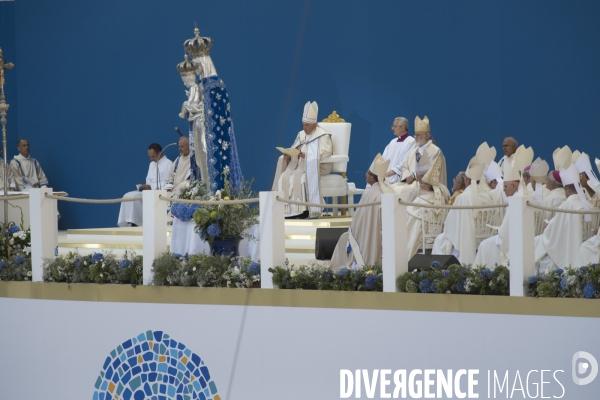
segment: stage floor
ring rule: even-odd
[[[110,252],[117,254],[133,251],[141,255],[143,248],[142,227],[116,227],[112,228],[70,229],[66,231],[58,231],[58,254],[65,254],[71,251],[77,251],[81,254],[90,254],[96,252]],[[331,218],[326,217],[314,220],[285,220],[285,229],[286,256],[291,264],[297,265],[315,261],[314,253],[317,228],[330,227],[350,227],[351,217]],[[169,224],[166,228],[168,249],[170,246],[172,228]]]

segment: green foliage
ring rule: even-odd
[[[558,297],[581,298],[600,298],[600,265],[594,264],[589,265],[576,268],[570,267],[563,269],[557,269],[543,273],[538,270],[535,275],[531,276],[524,284],[529,296],[534,297]]]
[[[31,256],[27,257],[19,253],[7,258],[0,259],[0,281],[30,281],[32,276]]]
[[[181,256],[166,252],[155,259],[153,265],[153,271],[154,277],[153,284],[157,286],[188,286],[211,287],[231,287],[246,288],[260,284],[260,268],[256,269],[257,263],[253,263],[250,257],[231,257],[220,255],[209,255],[203,254],[188,256]],[[249,268],[252,264],[254,269]]]
[[[258,223],[258,214],[259,210],[257,205],[243,204],[227,204],[226,201],[233,200],[247,199],[257,197],[256,193],[252,191],[251,186],[252,182],[242,181],[240,188],[232,188],[227,177],[227,171],[224,171],[224,187],[221,191],[217,191],[213,197],[208,194],[204,196],[203,200],[224,200],[223,204],[213,204],[203,206],[194,212],[193,218],[196,225],[195,229],[200,235],[203,240],[211,242],[216,238],[241,238],[246,237],[250,239],[255,239],[244,232]]]
[[[396,285],[400,292],[419,293],[477,294],[484,295],[509,295],[509,271],[507,267],[503,266],[497,266],[492,270],[483,266],[471,267],[462,266],[457,264],[452,265],[445,269],[433,262],[431,268],[424,270],[415,270],[401,275],[397,278]]]
[[[292,266],[290,268],[278,266],[269,270],[273,275],[273,283],[281,289],[301,289],[324,290],[355,291],[383,291],[382,274],[382,270],[381,266],[364,266],[356,270],[347,268],[334,269],[328,265],[315,264],[307,265],[302,265],[298,267]]]
[[[111,253],[106,254],[96,253],[89,255],[83,256],[75,252],[69,252],[68,254],[49,259],[44,260],[43,269],[43,278],[45,282],[88,283],[92,282],[99,283],[130,284],[135,287],[137,285],[142,283],[143,275],[143,261],[142,256],[137,256],[134,252],[130,253],[126,252],[123,256],[118,257]]]

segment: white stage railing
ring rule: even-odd
[[[535,274],[534,255],[534,209],[526,203],[533,203],[533,196],[516,196],[510,197],[508,211],[510,235],[510,296],[525,296],[524,281],[527,277]],[[383,279],[384,292],[396,292],[396,277],[408,271],[408,255],[405,246],[396,244],[407,243],[407,202],[397,194],[383,194],[381,200],[382,231]],[[285,265],[285,251],[284,202],[282,192],[260,192],[260,223],[259,239],[262,288],[273,288],[272,275],[268,270],[273,267]],[[29,196],[31,221],[32,281],[41,282],[43,260],[54,257],[57,246],[57,230],[56,201],[61,198],[54,197],[50,188],[30,189]],[[157,256],[167,250],[167,240],[166,231],[168,202],[164,200],[167,196],[167,191],[145,191],[142,193],[144,222],[143,231],[143,281],[146,286],[152,282],[152,263]],[[345,208],[368,206],[380,207],[377,203],[340,206]],[[110,202],[125,201],[129,199],[115,199]]]

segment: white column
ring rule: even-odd
[[[273,288],[272,273],[267,269],[277,266],[283,266],[285,262],[285,234],[284,203],[276,200],[276,196],[283,197],[283,192],[273,192],[260,192],[259,197],[260,212],[259,235],[259,244],[261,259],[261,288]]]
[[[527,201],[534,202],[533,196],[522,196],[516,195],[509,198],[508,216],[509,218],[509,248],[510,270],[510,296],[525,296],[524,280],[535,274],[534,245],[534,209],[526,205]]]
[[[56,218],[57,200],[46,198],[45,193],[52,194],[52,189],[45,187],[42,188],[29,190],[29,204],[31,235],[32,275],[32,281],[40,283],[43,279],[43,260],[53,258],[55,254],[57,231]]]
[[[167,190],[142,190],[143,204],[143,285],[150,285],[153,279],[152,265],[155,258],[167,251],[167,234],[166,236],[168,202],[159,199],[160,194],[167,198],[168,194]]]
[[[383,258],[382,262],[383,276],[383,292],[394,292],[398,291],[396,287],[396,278],[400,275],[408,271],[407,235],[407,215],[406,206],[398,204],[398,200],[402,197],[398,194],[382,194],[381,199],[382,237],[382,251]]]

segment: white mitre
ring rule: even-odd
[[[494,161],[492,161],[484,170],[485,177],[488,182],[488,183],[494,181],[492,180],[496,180],[499,185],[503,184],[502,174],[502,170],[500,166]]]
[[[547,162],[538,157],[535,161],[531,164],[529,172],[532,180],[536,182],[541,183],[545,182],[546,177],[549,171],[549,166]]]
[[[315,100],[311,103],[310,101],[305,104],[304,109],[302,120],[302,122],[311,123],[317,123],[318,115],[318,105]]]
[[[370,172],[376,175],[381,188],[384,193],[394,193],[393,189],[391,189],[388,185],[384,183],[385,177],[391,160],[384,160],[380,153],[378,153],[369,168]]]
[[[559,172],[563,185],[563,186],[570,185],[574,185],[578,196],[584,209],[587,210],[591,207],[588,203],[581,187],[579,175],[579,171],[575,165],[572,164],[565,168],[562,168]],[[587,213],[584,217],[585,221],[591,221],[591,217]]]
[[[572,152],[568,146],[563,146],[565,147],[555,149],[553,153],[553,160],[555,168],[553,169],[559,171],[564,168],[564,169],[568,168],[571,164],[572,156]]]
[[[600,183],[594,173],[592,168],[590,160],[589,155],[585,153],[581,153],[574,163],[574,164],[577,169],[579,173],[585,173],[588,177],[588,183],[592,188],[596,192],[600,190]]]
[[[466,175],[471,181],[470,188],[471,186],[471,205],[476,206],[480,205],[477,189],[477,181],[481,180],[481,179],[485,165],[479,158],[478,156],[474,156],[469,163],[466,171]],[[476,215],[479,210],[474,209],[472,214]],[[484,152],[490,151],[489,149]]]
[[[430,127],[430,123],[428,117],[425,115],[423,119],[421,119],[417,116],[415,117],[414,128],[414,132],[431,132]]]

